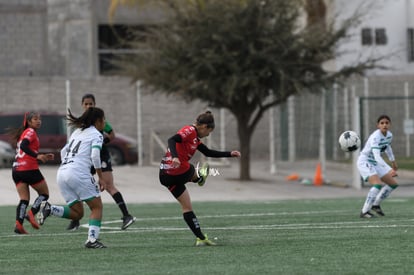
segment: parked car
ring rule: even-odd
[[[9,143],[0,140],[0,168],[6,168],[11,167],[15,157],[15,151]]]
[[[52,163],[60,163],[60,151],[66,143],[67,139],[67,127],[65,115],[56,113],[41,112],[42,125],[38,132],[40,143],[40,153],[51,153],[55,154],[55,161]],[[136,163],[138,159],[137,146],[133,139],[124,135],[120,134],[116,131],[116,136],[107,146],[112,158],[112,164],[114,165],[131,164]],[[24,113],[0,113],[0,141],[8,142],[13,148],[17,145],[13,143],[7,133],[8,128],[15,128],[22,124]]]

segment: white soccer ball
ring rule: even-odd
[[[352,131],[344,131],[339,137],[339,144],[341,149],[346,152],[350,152],[355,151],[360,148],[361,144],[361,140],[359,136],[356,132]]]

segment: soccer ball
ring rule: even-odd
[[[361,144],[361,140],[359,136],[356,132],[352,131],[344,131],[339,137],[339,144],[341,149],[346,152],[351,152],[356,150],[360,148]]]

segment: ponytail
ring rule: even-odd
[[[90,107],[79,117],[75,117],[71,112],[69,108],[67,117],[68,123],[70,126],[74,126],[76,128],[81,128],[82,130],[88,128],[96,123],[97,121],[105,118],[104,112],[102,109],[95,107]]]

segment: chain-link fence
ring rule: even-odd
[[[278,158],[282,160],[289,160],[292,156],[296,159],[317,159],[321,157],[320,144],[324,145],[323,151],[327,159],[335,160],[348,158],[349,154],[340,151],[337,142],[340,133],[346,130],[355,130],[360,134],[363,142],[376,127],[376,121],[379,115],[386,114],[392,118],[392,131],[394,135],[393,147],[397,155],[406,156],[412,156],[414,152],[410,145],[413,133],[409,133],[414,117],[414,79],[405,78],[401,77],[376,77],[360,79],[352,79],[342,86],[334,85],[331,89],[319,94],[308,94],[301,96],[296,96],[292,102],[279,107],[280,116],[279,117],[280,123],[278,128],[279,150]],[[356,119],[360,122],[361,129],[354,129],[355,108],[359,108],[360,117]],[[289,142],[294,142],[297,151],[293,154],[289,151]],[[290,125],[288,121],[292,120],[293,116],[294,125]],[[288,107],[291,103],[294,107]],[[354,100],[360,98],[359,102]],[[291,131],[294,135],[289,134]],[[359,106],[355,106],[358,102]]]
[[[285,103],[274,108],[271,118],[267,112],[258,125],[252,138],[251,149],[252,159],[269,159],[274,144],[275,161],[310,159],[321,159],[321,152],[329,160],[341,160],[350,157],[339,149],[337,139],[341,132],[352,129],[355,103],[355,98],[361,97],[363,106],[368,106],[361,109],[362,130],[360,134],[364,138],[375,129],[376,120],[379,115],[385,113],[391,116],[393,124],[391,130],[394,134],[393,146],[397,156],[405,156],[414,154],[412,147],[408,148],[412,137],[404,132],[411,122],[414,91],[414,78],[410,76],[377,77],[350,79],[344,86],[336,85],[320,94],[305,94],[293,97]],[[164,142],[183,125],[193,123],[196,116],[207,109],[213,110],[217,126],[211,138],[217,149],[223,148],[231,150],[239,148],[236,119],[227,111],[211,108],[202,102],[186,102],[177,98],[168,97],[160,93],[150,94],[143,90],[141,103],[137,99],[136,86],[127,79],[116,77],[99,77],[91,79],[71,79],[71,108],[76,114],[81,111],[80,99],[84,93],[91,92],[97,96],[97,105],[105,110],[107,117],[117,132],[122,133],[137,139],[138,133],[137,105],[142,104],[142,125],[143,151],[144,163],[149,163],[150,133],[154,130]],[[30,110],[45,110],[62,113],[66,112],[65,78],[0,78],[0,112],[14,112]],[[271,128],[275,133],[270,133]]]

